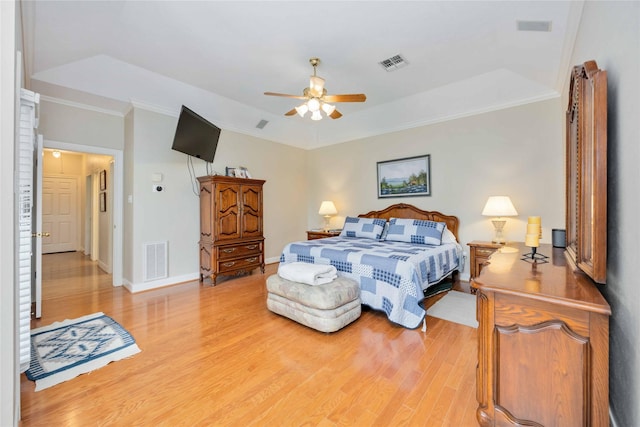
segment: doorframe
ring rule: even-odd
[[[43,143],[44,148],[56,149],[77,152],[111,156],[114,160],[113,167],[113,193],[112,226],[112,238],[113,244],[111,257],[113,266],[112,275],[112,286],[123,286],[123,196],[124,192],[123,183],[123,150],[72,143],[63,142],[45,139]],[[42,182],[42,175],[38,176],[38,184],[41,188]]]

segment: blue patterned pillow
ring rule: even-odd
[[[426,220],[392,218],[389,223],[389,228],[385,240],[390,241],[396,241],[420,244],[437,245],[441,245],[442,235],[446,225],[444,222],[437,222]]]
[[[368,218],[346,217],[344,225],[342,230],[340,236],[365,238],[378,240],[381,238],[386,222],[384,219]]]

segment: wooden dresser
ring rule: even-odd
[[[609,426],[609,327],[610,307],[589,277],[579,271],[574,271],[567,263],[563,249],[542,245],[537,252],[549,256],[549,263],[533,265],[520,259],[529,250],[520,243],[517,253],[494,253],[471,285],[477,289],[478,344],[477,395],[478,403],[477,418],[481,426]]]
[[[223,176],[206,176],[197,178],[200,184],[200,281],[209,276],[214,285],[218,275],[233,275],[249,272],[258,267],[264,272],[263,201],[263,188],[264,180],[248,179]]]

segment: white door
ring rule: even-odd
[[[49,237],[43,239],[42,246],[42,250],[44,254],[77,250],[77,179],[74,177],[67,178],[63,177],[43,177],[42,184],[42,229],[43,233],[48,233]]]

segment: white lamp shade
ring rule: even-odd
[[[508,196],[491,196],[487,201],[481,215],[487,216],[496,217],[517,216],[518,214],[513,204]]]
[[[332,114],[335,111],[336,107],[332,105],[324,103],[322,103],[322,109],[328,116]]]
[[[333,202],[331,201],[323,201],[321,204],[319,211],[319,215],[328,216],[335,215],[337,214],[337,210]]]
[[[308,107],[306,104],[306,103],[294,108],[296,111],[302,118],[307,113],[308,109]]]

